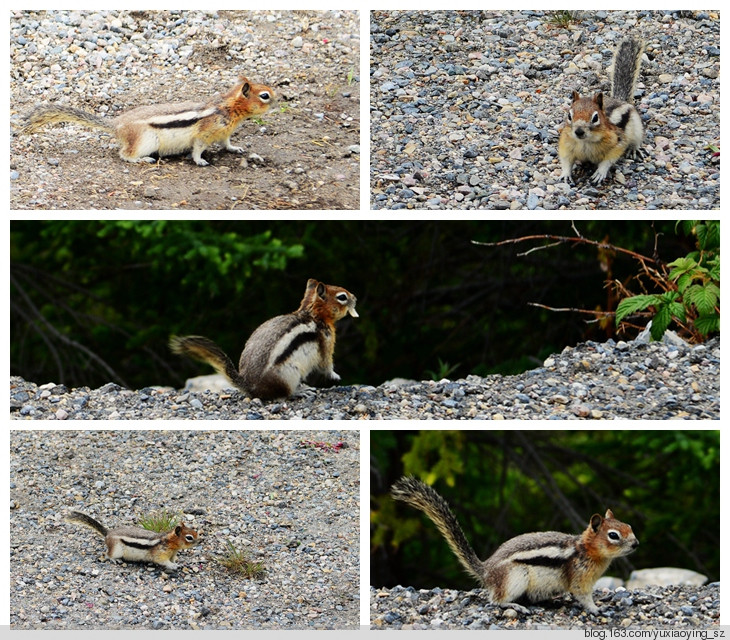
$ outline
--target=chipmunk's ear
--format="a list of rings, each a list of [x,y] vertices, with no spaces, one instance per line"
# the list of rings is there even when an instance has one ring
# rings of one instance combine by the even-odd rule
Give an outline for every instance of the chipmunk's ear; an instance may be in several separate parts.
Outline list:
[[[314,298],[316,289],[319,284],[317,280],[309,278],[307,282],[304,294],[300,304],[299,311],[308,307],[314,302]]]
[[[613,515],[612,510],[609,509],[606,511],[605,518],[608,519],[614,519],[614,513]]]
[[[241,75],[239,77],[239,83],[243,83],[245,84],[249,83],[248,77]]]
[[[580,94],[576,91],[574,90],[572,93],[572,102],[576,102],[576,101],[580,100]]]
[[[594,102],[596,102],[599,108],[599,109],[603,110],[604,98],[603,94],[604,93],[600,92],[594,95]]]
[[[591,517],[590,524],[590,525],[594,532],[598,531],[603,521],[603,519],[599,514],[595,514]]]
[[[325,299],[326,288],[324,284],[320,282],[321,283],[317,283],[317,294],[320,298]]]

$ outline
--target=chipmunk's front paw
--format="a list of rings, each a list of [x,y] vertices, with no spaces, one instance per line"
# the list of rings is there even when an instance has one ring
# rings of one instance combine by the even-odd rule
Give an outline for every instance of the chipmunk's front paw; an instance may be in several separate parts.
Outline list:
[[[594,173],[590,179],[591,183],[595,186],[599,186],[603,182],[607,175],[607,171],[605,172],[599,169]]]

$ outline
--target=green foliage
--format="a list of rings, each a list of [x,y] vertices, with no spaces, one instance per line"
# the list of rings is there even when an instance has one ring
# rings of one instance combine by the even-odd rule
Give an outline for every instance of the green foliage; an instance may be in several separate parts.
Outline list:
[[[219,293],[224,283],[232,283],[235,291],[240,294],[255,268],[266,270],[282,270],[286,267],[288,260],[303,257],[303,247],[299,244],[286,246],[269,231],[246,237],[235,231],[223,231],[204,223],[197,223],[161,220],[157,221],[100,221],[97,236],[114,244],[123,244],[128,250],[130,260],[145,259],[152,269],[167,274],[184,269],[181,284],[196,291],[211,294]],[[65,225],[64,231],[73,235],[77,231]],[[52,227],[43,234],[47,237],[56,232]]]
[[[447,362],[445,362],[440,358],[438,358],[438,368],[435,370],[427,370],[426,373],[430,378],[432,380],[438,381],[444,379],[449,379],[450,375],[456,371],[459,368],[460,364],[451,365]]]
[[[258,579],[263,578],[266,574],[266,570],[263,562],[255,562],[250,559],[245,551],[237,549],[233,543],[226,541],[226,553],[222,556],[216,558],[217,562],[232,572],[250,579]]]
[[[659,340],[673,321],[685,328],[692,338],[700,339],[720,330],[720,221],[702,222],[694,221],[684,221],[680,223],[685,233],[692,233],[696,238],[696,250],[667,264],[671,269],[665,277],[656,277],[655,282],[665,290],[660,294],[641,294],[622,299],[616,310],[616,326],[632,314],[652,308],[654,312],[650,332],[653,340]]]
[[[182,513],[178,511],[171,511],[164,509],[153,513],[142,516],[139,521],[141,527],[145,529],[157,532],[167,532],[172,530],[182,521]]]
[[[384,476],[371,495],[372,585],[401,585],[418,587],[473,587],[434,525],[419,511],[391,500],[387,493],[391,484],[403,474],[414,474],[432,486],[448,500],[478,556],[485,559],[500,543],[522,532],[542,530],[582,531],[592,514],[611,508],[618,518],[630,523],[641,542],[639,552],[612,567],[611,573],[626,575],[630,567],[677,566],[693,569],[717,580],[719,576],[720,460],[719,431],[634,430],[630,431],[423,431],[417,432],[371,432],[371,451],[376,477]]]
[[[414,440],[411,450],[405,453],[402,458],[404,473],[408,475],[416,475],[421,477],[427,482],[431,483],[442,478],[450,487],[455,484],[457,475],[463,472],[463,459],[464,433],[459,431],[429,431],[421,433],[420,437]]]

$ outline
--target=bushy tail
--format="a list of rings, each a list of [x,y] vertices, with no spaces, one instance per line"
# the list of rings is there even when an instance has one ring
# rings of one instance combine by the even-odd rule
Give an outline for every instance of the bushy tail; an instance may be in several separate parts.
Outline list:
[[[109,133],[114,133],[114,129],[110,121],[100,116],[94,115],[78,109],[57,105],[44,105],[37,107],[26,116],[22,129],[24,133],[30,134],[46,125],[61,122],[71,122],[81,124],[89,127],[103,130]]]
[[[632,102],[638,77],[645,44],[643,40],[633,37],[627,37],[620,41],[615,52],[611,73],[611,97],[626,102]]]
[[[71,511],[66,514],[65,520],[69,522],[87,526],[93,529],[103,537],[106,537],[108,530],[99,522],[87,515],[76,511]]]
[[[424,512],[435,524],[464,568],[481,583],[483,582],[483,565],[467,540],[456,518],[445,500],[432,488],[414,477],[404,476],[394,483],[391,489],[391,495],[393,499],[402,501]]]
[[[239,372],[231,360],[223,350],[210,339],[200,336],[171,336],[169,346],[174,353],[187,356],[207,363],[237,387],[245,391],[243,381]]]

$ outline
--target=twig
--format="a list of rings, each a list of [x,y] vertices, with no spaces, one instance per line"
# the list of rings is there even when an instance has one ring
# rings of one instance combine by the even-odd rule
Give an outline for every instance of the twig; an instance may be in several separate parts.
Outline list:
[[[603,249],[610,250],[630,256],[644,264],[648,262],[656,263],[657,261],[634,251],[603,242],[592,240],[579,235],[575,237],[562,236],[558,236],[550,234],[537,234],[510,239],[495,242],[484,242],[473,240],[471,242],[476,245],[483,246],[496,247],[520,243],[532,240],[549,240],[554,242],[550,244],[534,247],[523,253],[516,254],[521,257],[535,251],[550,248],[562,243],[585,244],[597,247]]]
[[[605,311],[589,310],[574,308],[555,308],[540,303],[528,302],[528,306],[533,306],[556,312],[573,312],[586,314],[603,317],[611,317],[615,316],[615,311]]]

